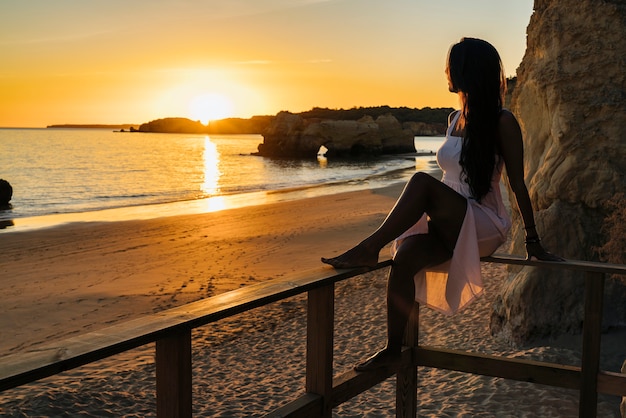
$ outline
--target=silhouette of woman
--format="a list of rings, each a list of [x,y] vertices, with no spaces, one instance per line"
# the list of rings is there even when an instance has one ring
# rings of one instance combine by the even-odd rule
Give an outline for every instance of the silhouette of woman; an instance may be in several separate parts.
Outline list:
[[[541,244],[535,225],[532,206],[524,180],[522,134],[515,116],[503,107],[506,80],[498,52],[489,42],[472,38],[463,38],[449,49],[446,71],[450,91],[459,95],[460,109],[449,116],[446,139],[437,153],[437,161],[443,172],[442,181],[420,172],[414,174],[384,221],[373,233],[347,252],[332,258],[322,258],[322,262],[337,268],[372,267],[377,264],[380,250],[392,240],[393,261],[387,284],[387,317],[388,335],[386,347],[355,367],[358,372],[396,364],[399,360],[404,332],[414,300],[446,314],[453,314],[467,305],[483,291],[480,270],[480,257],[492,254],[505,240],[511,225],[511,220],[504,206],[499,186],[502,170],[506,169],[510,186],[525,226],[527,255],[536,259],[558,261],[563,259],[546,251]]]

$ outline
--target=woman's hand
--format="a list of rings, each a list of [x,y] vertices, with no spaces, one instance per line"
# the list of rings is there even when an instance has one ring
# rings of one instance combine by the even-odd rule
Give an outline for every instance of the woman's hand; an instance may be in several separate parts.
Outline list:
[[[550,253],[544,249],[540,242],[537,239],[537,242],[526,242],[527,259],[530,260],[534,259],[544,261],[565,261],[565,259],[557,255]]]

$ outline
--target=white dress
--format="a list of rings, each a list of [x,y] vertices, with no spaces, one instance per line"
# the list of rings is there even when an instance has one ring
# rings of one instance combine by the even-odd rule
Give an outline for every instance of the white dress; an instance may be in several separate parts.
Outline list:
[[[466,198],[468,202],[465,217],[451,259],[446,263],[420,271],[414,276],[415,284],[415,300],[440,312],[451,315],[466,306],[483,291],[480,266],[480,257],[491,255],[505,240],[511,225],[510,217],[503,203],[500,188],[500,182],[503,165],[503,160],[498,158],[492,178],[491,189],[482,199],[480,203],[471,197],[469,186],[465,181],[459,162],[463,138],[451,135],[461,112],[457,113],[447,130],[446,139],[437,152],[437,162],[444,173],[441,181]],[[428,218],[425,214],[419,221],[396,239],[392,246],[392,255],[395,256],[397,249],[405,237],[428,232]]]

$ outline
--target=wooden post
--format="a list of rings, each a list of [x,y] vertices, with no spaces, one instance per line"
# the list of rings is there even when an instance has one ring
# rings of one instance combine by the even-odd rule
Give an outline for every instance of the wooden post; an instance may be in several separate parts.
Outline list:
[[[581,370],[581,380],[579,402],[579,417],[583,418],[595,418],[597,413],[597,378],[599,370],[600,347],[601,337],[604,283],[604,273],[587,272],[585,280],[585,309],[583,327],[583,346]]]
[[[404,418],[413,417],[417,417],[417,391],[418,383],[417,366],[403,367],[398,370],[396,381],[396,416]],[[412,348],[418,347],[419,341],[419,304],[415,302],[405,332],[404,345]]]
[[[191,361],[191,331],[188,330],[173,336],[164,338],[156,341],[156,382],[157,404],[157,417],[166,418],[190,418],[192,414],[192,384]]]
[[[307,333],[306,380],[306,392],[320,394],[323,398],[323,404],[320,417],[330,418],[332,414],[331,400],[332,394],[333,366],[334,299],[334,283],[308,292]]]

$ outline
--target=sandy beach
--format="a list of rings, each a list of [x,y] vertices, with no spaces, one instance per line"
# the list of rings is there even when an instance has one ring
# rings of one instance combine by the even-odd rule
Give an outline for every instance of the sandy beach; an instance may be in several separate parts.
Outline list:
[[[0,310],[0,355],[14,354],[44,343],[82,333],[270,279],[285,277],[304,269],[324,268],[318,257],[336,255],[359,241],[381,222],[402,189],[400,184],[388,188],[330,195],[203,214],[174,216],[134,221],[69,224],[53,228],[21,232],[7,232],[0,235],[0,281],[4,295]],[[193,335],[194,369],[194,416],[211,417],[262,416],[303,392],[306,322],[304,297],[296,297],[196,330]],[[154,416],[154,347],[148,346],[0,394],[0,415],[11,417],[67,416]],[[561,417],[578,416],[578,392],[451,372],[421,368],[418,396],[420,416],[435,417]],[[490,336],[488,327],[491,304],[506,273],[505,266],[483,264],[486,293],[464,311],[450,318],[423,308],[421,342],[431,345],[573,364],[580,363],[580,336],[568,336],[526,347],[512,347]],[[338,284],[336,294],[335,369],[341,372],[382,346],[385,338],[385,271],[377,271]],[[394,415],[395,380],[391,379],[334,410],[336,417],[385,417]],[[624,359],[618,355],[626,344],[625,332],[610,332],[603,336],[602,368],[618,371]],[[600,396],[598,417],[619,417],[619,398]]]

